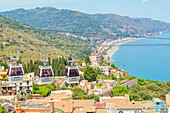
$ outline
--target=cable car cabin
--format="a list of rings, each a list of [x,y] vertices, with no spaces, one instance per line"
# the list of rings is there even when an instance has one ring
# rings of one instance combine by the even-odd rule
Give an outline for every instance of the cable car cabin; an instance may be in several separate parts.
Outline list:
[[[53,71],[51,67],[52,66],[39,66],[37,74],[38,80],[38,84],[51,84],[53,82],[53,78],[54,76]]]
[[[21,64],[17,64],[13,65],[10,64],[8,68],[8,72],[7,73],[9,82],[12,83],[21,83],[23,81],[24,73],[23,68]]]
[[[78,66],[66,66],[64,75],[65,79],[65,81],[69,84],[74,84],[78,83],[80,78]]]

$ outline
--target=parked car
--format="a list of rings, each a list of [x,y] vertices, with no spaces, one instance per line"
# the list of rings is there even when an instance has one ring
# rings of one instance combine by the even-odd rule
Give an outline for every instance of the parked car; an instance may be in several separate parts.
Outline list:
[[[25,98],[23,97],[21,98],[19,98],[18,101],[25,101]]]
[[[8,107],[8,111],[14,111],[14,107],[10,106]]]

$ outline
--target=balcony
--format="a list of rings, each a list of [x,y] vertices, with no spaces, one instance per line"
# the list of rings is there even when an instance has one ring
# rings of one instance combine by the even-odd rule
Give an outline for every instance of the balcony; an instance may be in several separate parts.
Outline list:
[[[2,90],[2,92],[7,92],[7,90]]]

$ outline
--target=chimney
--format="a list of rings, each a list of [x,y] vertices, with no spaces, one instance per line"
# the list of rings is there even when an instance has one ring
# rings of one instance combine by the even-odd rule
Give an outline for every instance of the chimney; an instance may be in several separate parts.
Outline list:
[[[15,110],[16,112],[14,113],[22,113],[22,111],[21,104],[15,104],[15,108],[16,106]]]

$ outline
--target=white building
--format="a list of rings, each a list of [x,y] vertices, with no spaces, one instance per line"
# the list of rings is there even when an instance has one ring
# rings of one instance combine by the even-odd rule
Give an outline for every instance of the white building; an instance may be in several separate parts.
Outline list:
[[[0,66],[0,71],[4,70],[5,69],[4,66]]]
[[[110,66],[101,66],[97,67],[100,68],[101,72],[107,75],[110,75]]]

